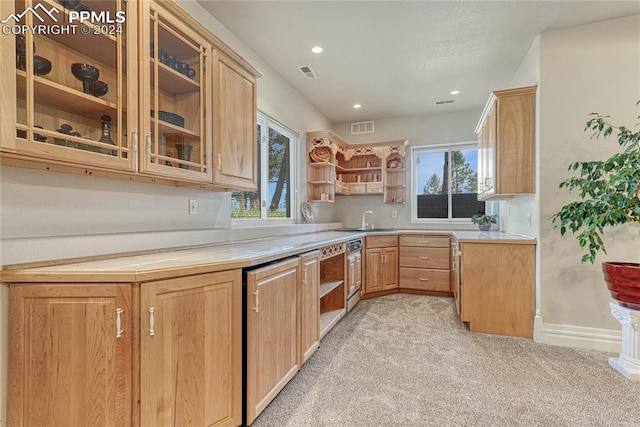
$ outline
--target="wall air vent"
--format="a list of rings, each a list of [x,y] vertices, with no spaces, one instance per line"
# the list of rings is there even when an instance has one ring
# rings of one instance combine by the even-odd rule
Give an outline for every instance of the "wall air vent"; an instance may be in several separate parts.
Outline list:
[[[356,134],[373,133],[374,131],[374,121],[365,121],[367,122],[362,122],[352,123],[351,126],[351,134]]]
[[[436,101],[435,104],[437,105],[450,104],[455,102],[455,100],[445,100],[443,101]]]
[[[308,66],[300,66],[299,69],[307,79],[314,79],[318,78],[318,75]]]

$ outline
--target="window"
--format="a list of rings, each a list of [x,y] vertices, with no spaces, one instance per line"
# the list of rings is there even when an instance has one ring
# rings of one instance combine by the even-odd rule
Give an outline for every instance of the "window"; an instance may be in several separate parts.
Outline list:
[[[237,191],[232,193],[231,201],[232,205],[231,219],[244,220],[295,219],[294,212],[291,208],[294,204],[292,190],[296,186],[292,180],[295,175],[295,160],[296,134],[290,130],[276,123],[261,113],[258,113],[257,122],[257,165],[259,177],[258,182],[258,190],[254,192],[247,192]]]
[[[465,143],[445,146],[435,146],[413,147],[411,156],[412,166],[412,222],[429,222],[434,220],[449,221],[468,219],[474,214],[479,213],[485,214],[485,203],[477,201],[477,174],[478,152],[476,143]]]

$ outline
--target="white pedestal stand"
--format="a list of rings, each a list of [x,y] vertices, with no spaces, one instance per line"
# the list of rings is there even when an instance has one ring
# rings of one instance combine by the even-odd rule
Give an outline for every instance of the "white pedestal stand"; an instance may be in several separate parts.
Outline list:
[[[631,309],[623,306],[616,302],[610,302],[611,314],[622,324],[622,344],[620,356],[616,358],[609,358],[609,364],[615,369],[631,380],[640,381],[640,311]]]

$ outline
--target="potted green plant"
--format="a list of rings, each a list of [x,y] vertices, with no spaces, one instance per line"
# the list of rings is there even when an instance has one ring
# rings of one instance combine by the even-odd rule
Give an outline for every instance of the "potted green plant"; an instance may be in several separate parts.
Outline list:
[[[560,183],[560,188],[578,192],[579,199],[562,207],[552,218],[555,228],[559,225],[561,236],[570,231],[575,235],[580,247],[586,249],[586,253],[582,256],[582,262],[595,262],[597,252],[607,253],[601,236],[605,229],[628,223],[640,224],[640,130],[634,131],[624,126],[616,126],[609,121],[609,116],[593,113],[586,123],[585,131],[589,130],[593,131],[591,138],[606,138],[616,132],[621,151],[604,160],[571,163],[568,169],[576,175]],[[640,309],[640,264],[632,262],[603,262],[602,267],[609,291],[614,299],[631,308]]]
[[[473,224],[477,224],[479,229],[482,231],[489,231],[492,224],[497,224],[498,215],[479,214],[474,214],[471,219]]]

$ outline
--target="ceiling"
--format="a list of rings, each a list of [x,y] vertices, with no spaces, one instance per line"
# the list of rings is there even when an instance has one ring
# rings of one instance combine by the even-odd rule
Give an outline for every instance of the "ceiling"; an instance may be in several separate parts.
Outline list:
[[[507,87],[538,33],[640,13],[640,1],[303,1],[197,1],[258,55],[332,122],[336,124],[410,115],[429,114],[484,107],[490,91]],[[310,66],[319,77],[313,80],[306,79],[300,70],[300,66]],[[321,46],[324,50],[320,55],[310,52],[313,46]],[[447,100],[456,102],[442,105],[435,102]],[[452,90],[460,90],[459,95],[450,95]],[[363,106],[359,109],[352,108],[355,102]]]

